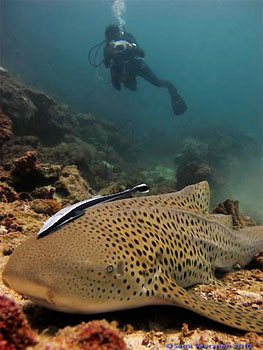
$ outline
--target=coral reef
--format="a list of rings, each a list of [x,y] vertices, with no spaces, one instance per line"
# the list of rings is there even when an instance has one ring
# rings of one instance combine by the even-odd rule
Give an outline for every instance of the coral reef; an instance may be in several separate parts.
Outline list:
[[[59,206],[57,204],[54,206],[50,200],[51,200],[55,197],[60,200],[66,199],[65,204],[82,200],[89,198],[93,192],[85,180],[81,176],[79,171],[75,165],[67,166],[55,165],[40,163],[37,152],[33,151],[28,151],[26,154],[20,157],[9,161],[9,163],[0,169],[0,198],[2,202],[10,202],[19,199],[31,201],[34,199],[38,199],[43,201],[42,205],[38,204],[38,213],[41,207],[45,207],[49,206],[54,208]],[[54,213],[53,209],[46,211],[49,213]],[[36,202],[34,202],[34,206],[36,209]]]
[[[36,344],[35,336],[24,315],[21,309],[15,302],[8,298],[4,296],[0,296],[0,349],[5,350],[26,350],[30,346]]]
[[[16,135],[31,135],[39,137],[44,144],[56,144],[62,139],[65,134],[70,133],[69,125],[66,123],[67,115],[65,112],[54,100],[43,93],[26,87],[15,79],[8,73],[0,71],[1,79],[1,85],[0,90],[1,96],[0,107],[4,113],[11,117],[13,124],[13,130]]]
[[[58,167],[53,167],[47,164],[40,163],[37,152],[33,151],[28,151],[23,156],[14,159],[10,159],[8,165],[4,164],[4,169],[6,169],[6,173],[2,175],[1,180],[6,182],[15,188],[17,192],[25,191],[29,192],[35,189],[40,186],[48,185],[58,179]]]
[[[2,163],[5,165],[9,164],[10,159],[22,157],[26,152],[31,151],[37,151],[39,147],[40,143],[40,139],[34,136],[20,136],[14,135],[14,137],[3,145],[1,151],[2,151],[0,155]]]
[[[2,98],[0,102],[0,107],[7,115],[11,116],[15,137],[11,140],[4,143],[1,156],[2,164],[8,164],[10,159],[22,157],[27,151],[36,151],[43,162],[52,164],[71,165],[76,165],[81,173],[94,189],[98,190],[107,186],[110,181],[117,181],[120,176],[120,170],[124,173],[122,177],[132,183],[131,172],[126,167],[131,160],[136,158],[136,154],[124,135],[121,134],[121,128],[116,128],[110,123],[96,118],[90,114],[74,113],[43,93],[27,87],[19,82],[8,73],[0,72],[2,80],[1,90]]]
[[[10,140],[14,136],[12,130],[12,123],[11,119],[7,116],[0,110],[0,146],[6,141]]]
[[[162,160],[162,155],[158,142],[154,146],[159,155],[160,163],[156,167],[157,161],[146,159],[146,163],[138,160],[147,148],[143,140],[136,142],[129,139],[123,129],[125,125],[115,126],[88,113],[75,113],[41,92],[28,88],[5,72],[0,72],[2,80],[0,90],[2,97],[1,101],[0,128],[1,161],[0,172],[0,272],[16,247],[29,236],[35,235],[45,220],[65,205],[88,198],[94,193],[109,194],[145,181],[151,188],[151,194],[174,191],[175,174],[174,169]],[[162,350],[168,344],[202,344],[206,345],[249,344],[254,349],[263,349],[262,336],[233,330],[176,307],[154,306],[146,308],[103,314],[107,321],[92,321],[93,315],[86,316],[61,314],[34,305],[0,283],[0,293],[11,297],[31,312],[26,313],[36,334],[34,335],[22,315],[23,322],[18,322],[21,310],[12,301],[0,296],[0,349],[11,350],[17,349],[54,350],[70,349],[75,350],[122,350],[126,349],[137,350],[149,349]],[[240,141],[244,137],[236,136],[234,131],[216,130],[213,135],[209,129],[206,134],[198,135],[194,129],[193,135],[184,140],[181,147],[181,138],[174,147],[172,143],[167,146],[169,153],[171,148],[180,150],[175,156],[176,176],[178,189],[188,184],[207,179],[214,188],[219,188],[226,178],[219,171],[218,164],[227,157],[231,163],[240,150]],[[262,254],[259,254],[246,270],[235,271],[223,277],[223,281],[228,283],[228,288],[202,285],[196,287],[196,292],[205,297],[223,301],[237,302],[253,309],[262,309],[262,275],[263,263]],[[253,225],[251,219],[239,213],[238,201],[227,200],[218,204],[213,213],[232,214],[234,227],[241,227]],[[116,319],[120,325],[120,330],[115,328]],[[34,345],[35,336],[39,339],[39,343]],[[149,141],[151,147],[153,137],[150,134]],[[160,138],[157,130],[154,139]],[[245,141],[246,146],[250,142],[247,137]],[[5,320],[15,320],[10,324]],[[152,156],[152,151],[145,157]]]
[[[176,188],[180,189],[190,184],[199,182],[205,180],[209,182],[212,188],[216,187],[218,188],[223,183],[223,179],[219,175],[216,170],[209,158],[208,145],[195,138],[191,138],[183,140],[181,151],[175,156],[176,172]]]

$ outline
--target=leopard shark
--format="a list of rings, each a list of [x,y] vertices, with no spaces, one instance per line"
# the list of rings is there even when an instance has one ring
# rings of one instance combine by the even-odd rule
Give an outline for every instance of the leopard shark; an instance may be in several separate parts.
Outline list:
[[[55,310],[74,313],[99,313],[151,305],[171,305],[185,308],[226,325],[243,330],[263,333],[263,312],[246,308],[241,305],[234,305],[213,300],[207,300],[193,292],[191,287],[200,284],[221,284],[215,276],[215,270],[231,271],[237,264],[242,268],[251,261],[256,253],[263,251],[263,226],[256,226],[233,231],[231,215],[209,214],[210,192],[208,182],[204,181],[197,184],[188,186],[174,193],[128,198],[94,204],[84,210],[80,216],[66,222],[47,234],[39,237],[35,235],[24,242],[14,251],[4,269],[2,277],[4,284],[19,293],[29,298],[36,303]]]

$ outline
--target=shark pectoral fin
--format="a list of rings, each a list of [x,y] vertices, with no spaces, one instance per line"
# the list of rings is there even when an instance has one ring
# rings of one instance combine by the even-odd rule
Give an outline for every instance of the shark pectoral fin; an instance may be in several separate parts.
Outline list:
[[[171,279],[164,277],[164,283],[159,293],[159,294],[164,300],[170,304],[175,304],[176,306],[180,306],[195,312],[220,323],[243,330],[248,331],[263,333],[263,312],[246,309],[240,305],[236,305],[226,304],[225,301],[221,303],[213,300],[208,300],[196,295],[191,291],[185,289],[179,286]]]

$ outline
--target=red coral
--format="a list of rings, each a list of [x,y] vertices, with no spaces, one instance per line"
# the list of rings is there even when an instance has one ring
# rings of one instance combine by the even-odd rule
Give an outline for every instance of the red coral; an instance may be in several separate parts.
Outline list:
[[[92,321],[87,323],[83,323],[73,328],[67,327],[63,330],[59,332],[55,339],[56,349],[59,350],[71,349],[72,350],[127,350],[126,345],[124,341],[121,333],[116,326],[111,325],[105,319],[100,321]]]
[[[4,296],[0,296],[0,350],[26,350],[28,346],[36,344],[36,342],[34,338],[34,334],[31,328],[28,324],[24,314],[19,306],[12,300]]]
[[[12,123],[11,119],[7,116],[1,111],[0,112],[0,145],[6,141],[10,140],[13,136],[12,127]]]
[[[99,321],[93,321],[81,324],[77,327],[74,339],[74,345],[80,350],[126,350],[126,345],[123,339],[121,332],[117,329],[111,326],[107,322]]]

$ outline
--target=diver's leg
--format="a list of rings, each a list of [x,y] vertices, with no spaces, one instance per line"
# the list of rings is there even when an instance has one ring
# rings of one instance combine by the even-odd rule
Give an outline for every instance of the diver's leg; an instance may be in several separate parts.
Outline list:
[[[135,60],[131,60],[127,62],[126,62],[124,66],[124,85],[128,88],[133,91],[135,91],[137,90],[136,71],[136,65],[137,65]]]
[[[127,81],[126,80],[125,85],[126,87],[133,91],[136,91],[137,89],[137,84],[135,79]]]
[[[137,65],[137,75],[141,76],[152,84],[158,87],[163,87],[167,88],[171,98],[172,106],[174,114],[179,115],[183,114],[186,110],[187,108],[186,104],[182,98],[178,93],[176,88],[171,82],[167,80],[159,79],[145,62],[141,60],[138,60]]]
[[[136,91],[137,89],[137,85],[136,76],[134,75],[128,75],[125,81],[124,80],[124,85],[128,88],[133,91]]]
[[[111,82],[113,87],[117,90],[121,90],[121,83],[120,85],[121,77],[121,73],[117,66],[112,66],[111,69]]]

